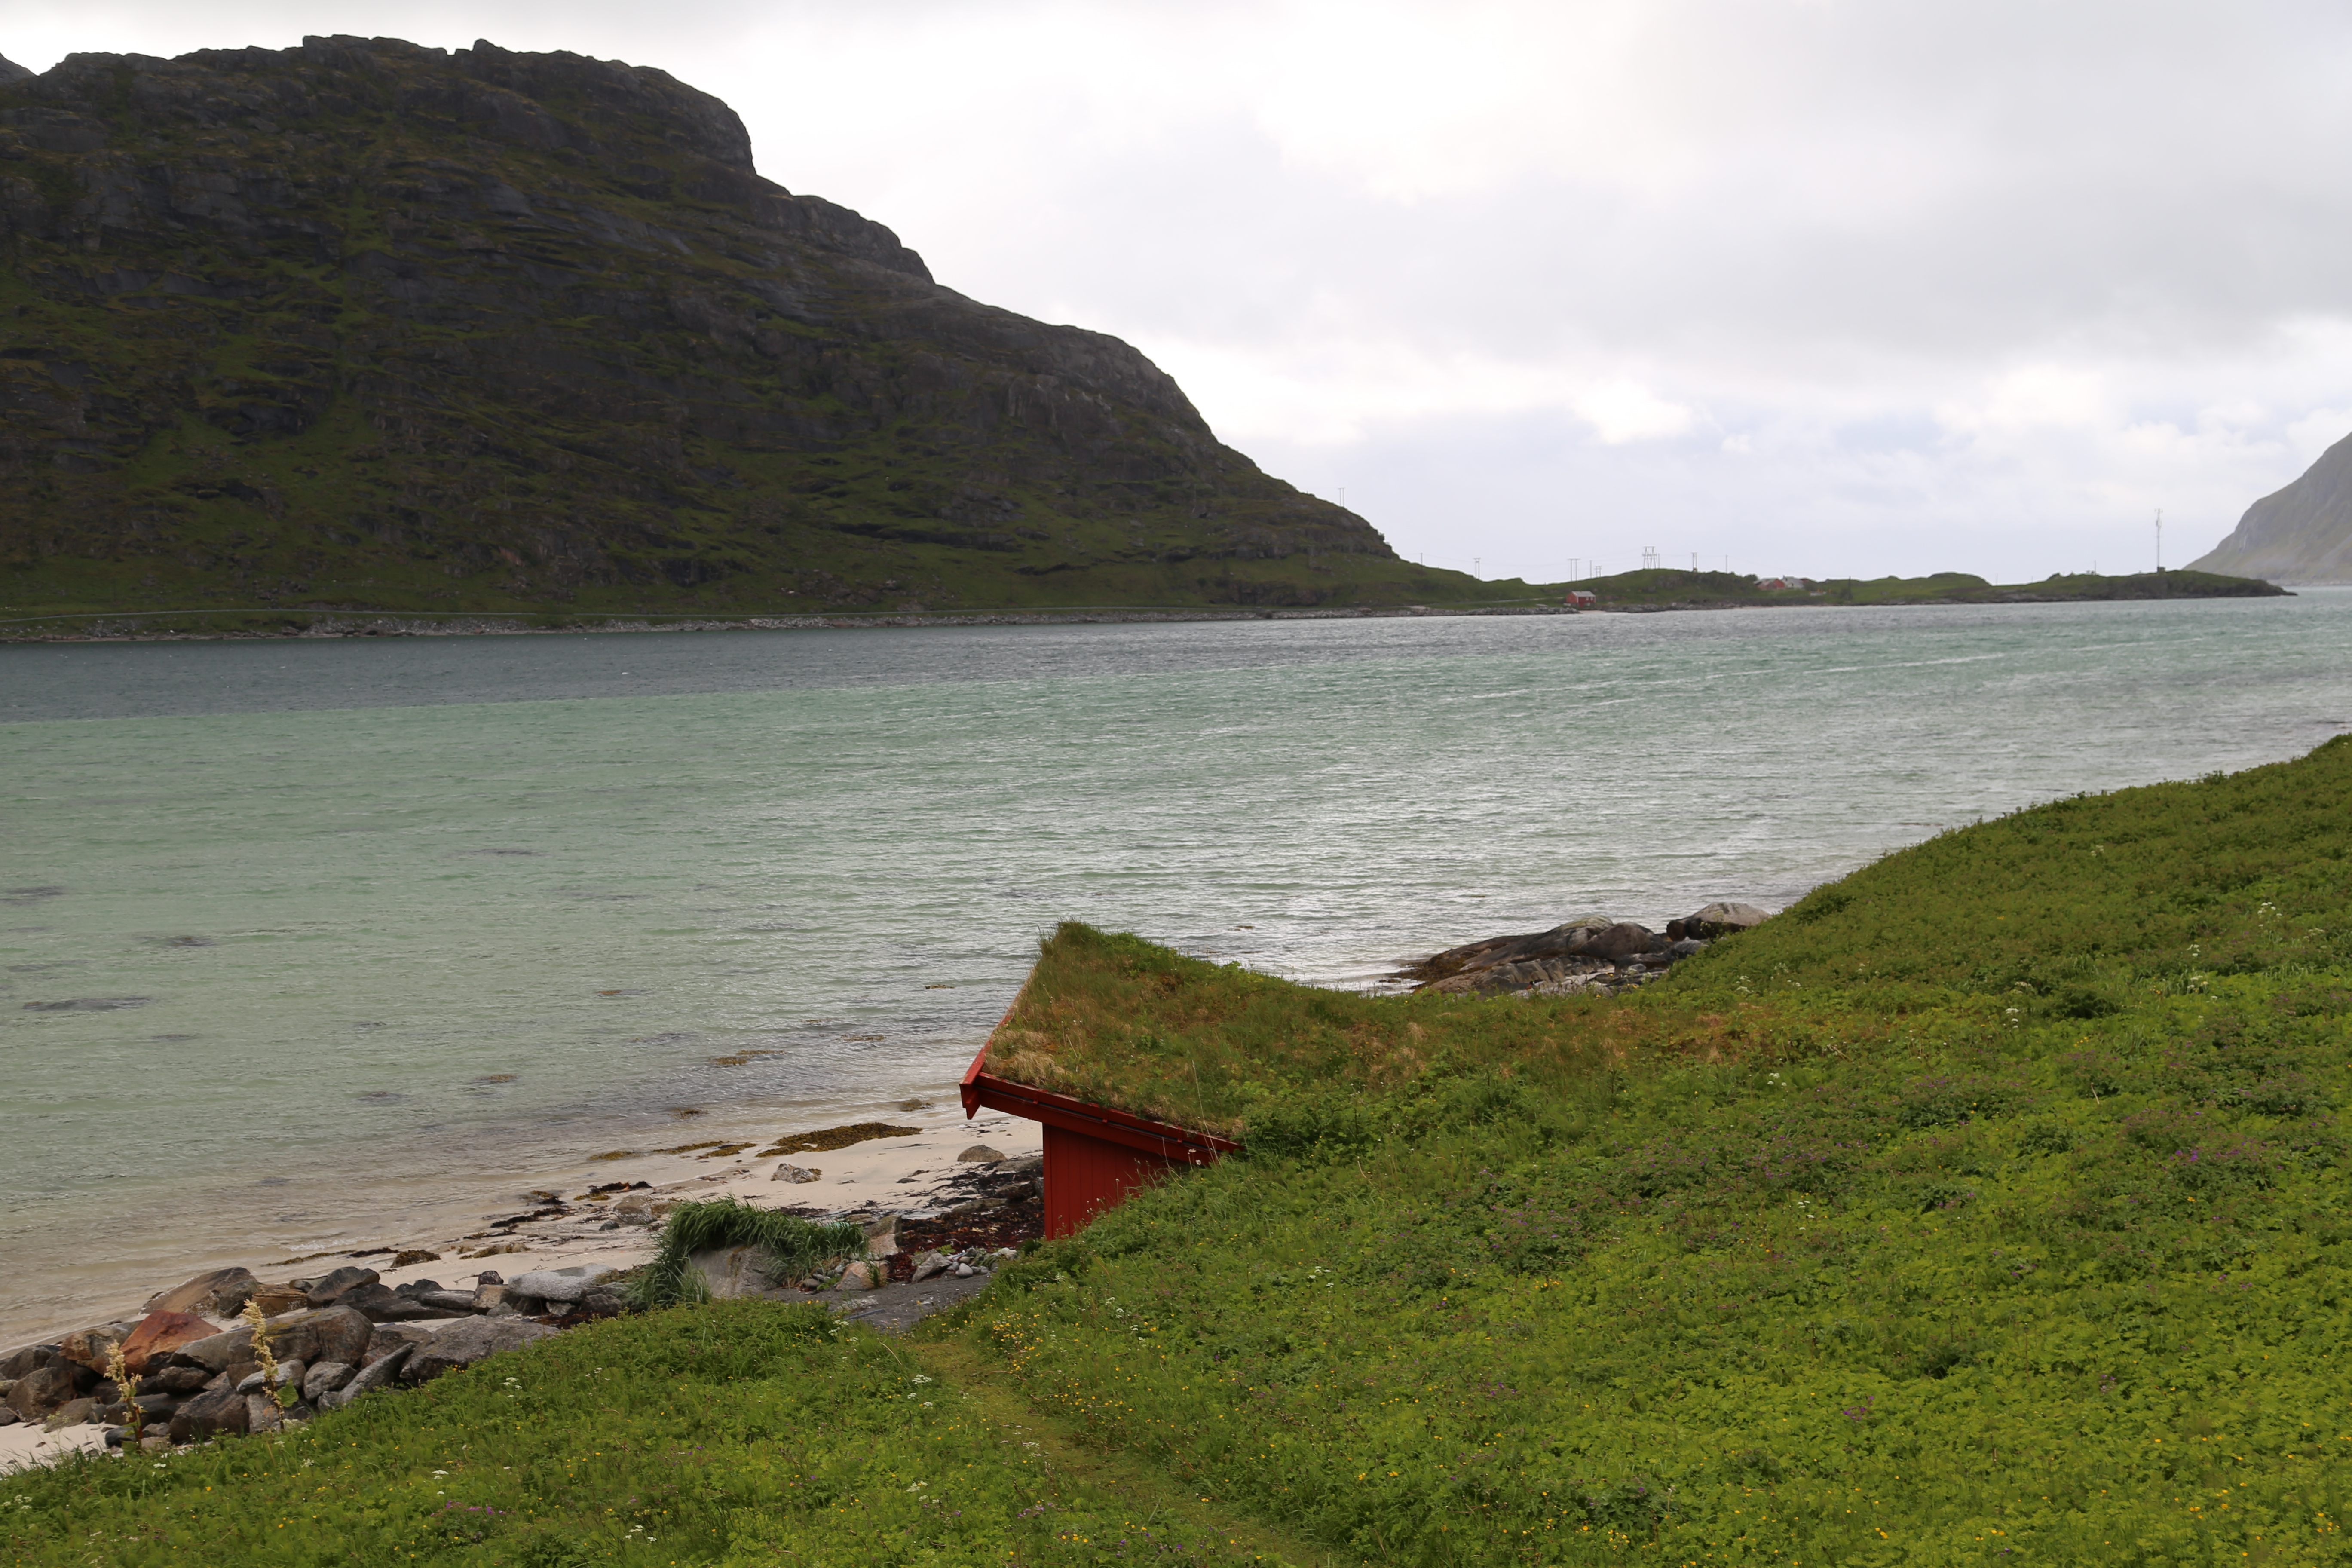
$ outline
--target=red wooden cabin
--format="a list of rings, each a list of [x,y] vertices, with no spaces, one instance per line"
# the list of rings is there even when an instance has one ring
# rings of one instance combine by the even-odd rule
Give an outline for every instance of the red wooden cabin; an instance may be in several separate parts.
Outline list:
[[[1045,1124],[1043,1188],[1045,1235],[1049,1239],[1072,1235],[1102,1211],[1117,1205],[1135,1188],[1171,1166],[1208,1164],[1242,1147],[1234,1142],[1008,1080],[983,1071],[984,1044],[963,1077],[961,1092],[968,1121],[982,1107],[1008,1111]]]

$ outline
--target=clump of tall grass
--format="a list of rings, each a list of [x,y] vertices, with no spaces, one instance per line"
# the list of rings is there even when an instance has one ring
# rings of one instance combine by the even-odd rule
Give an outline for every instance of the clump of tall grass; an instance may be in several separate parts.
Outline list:
[[[822,1225],[785,1214],[761,1210],[735,1197],[681,1204],[667,1215],[655,1258],[629,1285],[631,1305],[641,1311],[709,1300],[709,1286],[690,1260],[698,1253],[753,1244],[762,1248],[761,1273],[773,1283],[801,1278],[821,1266],[859,1254],[866,1245],[863,1228],[852,1224]]]

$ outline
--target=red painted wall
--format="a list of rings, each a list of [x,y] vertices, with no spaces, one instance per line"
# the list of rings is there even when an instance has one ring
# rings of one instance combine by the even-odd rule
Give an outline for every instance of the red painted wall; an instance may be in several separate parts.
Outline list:
[[[1044,1191],[1045,1233],[1048,1239],[1073,1235],[1101,1212],[1120,1204],[1134,1189],[1180,1163],[1049,1123],[1044,1129]]]

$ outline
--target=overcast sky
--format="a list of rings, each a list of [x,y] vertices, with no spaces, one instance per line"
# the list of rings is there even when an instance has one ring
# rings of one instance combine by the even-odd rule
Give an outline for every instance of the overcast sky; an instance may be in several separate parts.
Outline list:
[[[2185,563],[2352,426],[2352,7],[2278,0],[2259,6],[2036,0],[1743,0],[1415,4],[1394,0],[897,0],[357,4],[354,0],[7,0],[0,53],[38,70],[69,52],[294,45],[306,31],[575,51],[663,68],[740,111],[767,176],[890,224],[947,284],[984,301],[1120,335],[1177,375],[1219,434],[1280,476],[1362,512],[1406,555],[1538,581],[1661,560],[1820,576],[1969,569],[2001,580],[2151,565],[2161,507],[2167,564]]]

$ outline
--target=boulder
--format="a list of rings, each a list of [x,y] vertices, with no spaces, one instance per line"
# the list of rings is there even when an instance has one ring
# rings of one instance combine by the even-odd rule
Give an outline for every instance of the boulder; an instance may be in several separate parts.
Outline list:
[[[0,1427],[15,1425],[23,1419],[12,1406],[0,1402]]]
[[[420,1384],[495,1354],[523,1348],[556,1334],[557,1330],[520,1318],[507,1319],[477,1318],[453,1325],[411,1353],[404,1375],[404,1381]]]
[[[60,1356],[60,1347],[55,1343],[41,1343],[20,1347],[0,1357],[0,1381],[13,1381],[41,1366],[47,1364]]]
[[[103,1373],[108,1367],[111,1353],[129,1336],[135,1325],[129,1321],[117,1321],[77,1331],[67,1336],[60,1343],[60,1352],[66,1359],[94,1372]]]
[[[814,1183],[822,1177],[822,1169],[798,1166],[788,1163],[779,1163],[772,1176],[772,1181],[798,1184]],[[622,1217],[620,1212],[616,1210],[615,1218]]]
[[[184,1402],[173,1413],[168,1434],[174,1444],[187,1443],[225,1433],[245,1433],[247,1429],[247,1397],[229,1387],[203,1393]]]
[[[975,1144],[955,1156],[959,1163],[999,1163],[1007,1157],[1003,1152],[985,1144]]]
[[[142,1393],[129,1404],[119,1401],[101,1405],[95,1413],[98,1420],[108,1425],[126,1425],[131,1405],[135,1404],[141,1413],[142,1426],[161,1428],[167,1426],[170,1419],[183,1401],[169,1394]]]
[[[374,1282],[358,1287],[344,1293],[336,1302],[337,1307],[357,1310],[374,1322],[404,1322],[439,1320],[467,1315],[472,1311],[470,1298],[461,1299],[461,1304],[454,1306],[432,1305]]]
[[[46,1365],[38,1366],[15,1380],[5,1402],[26,1421],[44,1418],[76,1397],[77,1373],[82,1370],[57,1355]]]
[[[348,1264],[313,1281],[296,1283],[302,1290],[309,1305],[314,1308],[322,1308],[338,1303],[341,1298],[363,1288],[379,1284],[381,1277],[375,1270]]]
[[[476,1293],[440,1289],[418,1292],[412,1299],[423,1307],[438,1309],[449,1315],[469,1315],[477,1310]]]
[[[355,1364],[341,1362],[327,1361],[313,1364],[306,1373],[301,1386],[302,1398],[314,1405],[319,1404],[323,1394],[344,1388],[360,1371]]]
[[[928,1251],[915,1259],[911,1281],[920,1283],[947,1270],[951,1265],[951,1260],[938,1251]]]
[[[224,1321],[237,1315],[260,1284],[246,1268],[230,1268],[207,1271],[151,1299],[142,1310],[151,1315],[159,1312],[185,1312]]]
[[[1750,929],[1769,918],[1769,912],[1750,904],[1729,901],[1718,901],[1707,905],[1679,921],[1668,922],[1667,934],[1672,939],[1688,938],[1708,940]]]
[[[339,1389],[323,1392],[315,1402],[321,1409],[340,1408],[371,1390],[386,1384],[403,1370],[416,1352],[415,1344],[402,1342],[355,1374]]]
[[[168,1353],[219,1332],[217,1328],[194,1312],[173,1310],[151,1310],[121,1342],[126,1367],[134,1373],[143,1373],[152,1363],[160,1363]]]
[[[1459,946],[1406,964],[1402,973],[1425,983],[1439,980],[1470,970],[1530,959],[1571,956],[1580,952],[1587,938],[1615,924],[1607,916],[1592,915],[1573,920],[1540,932],[1495,937]]]
[[[1616,922],[1601,931],[1590,933],[1580,942],[1576,954],[1621,964],[1637,956],[1664,949],[1665,942],[1658,934],[1634,922]]]
[[[772,1287],[769,1272],[772,1258],[764,1245],[751,1243],[728,1247],[709,1249],[690,1255],[689,1266],[700,1273],[712,1298],[724,1299],[765,1294]],[[524,1289],[520,1279],[509,1287],[509,1300]],[[538,1279],[540,1274],[522,1278]]]
[[[584,1293],[574,1306],[574,1311],[592,1317],[602,1318],[622,1315],[627,1309],[627,1299],[618,1289],[606,1285],[594,1288]]]
[[[606,1265],[587,1265],[551,1270],[532,1270],[520,1274],[506,1285],[507,1296],[534,1296],[550,1302],[573,1303],[593,1289],[619,1271]]]
[[[142,1390],[177,1395],[191,1394],[202,1389],[215,1374],[201,1365],[181,1363],[175,1360],[174,1363],[159,1369],[152,1367],[140,1377]]]
[[[894,1256],[900,1250],[897,1236],[898,1215],[887,1215],[866,1226],[866,1253],[870,1258],[887,1258]]]
[[[356,1363],[363,1367],[372,1367],[379,1361],[399,1351],[429,1342],[434,1331],[415,1326],[388,1324],[375,1327]]]
[[[263,1285],[249,1298],[249,1303],[257,1303],[264,1317],[272,1318],[304,1310],[310,1305],[306,1290],[289,1285]]]
[[[280,1362],[298,1360],[312,1363],[323,1360],[358,1363],[376,1328],[362,1312],[338,1305],[321,1310],[299,1310],[269,1320],[268,1325],[272,1353]],[[250,1326],[240,1327],[181,1347],[176,1354],[215,1371],[226,1371],[234,1363],[253,1361]]]
[[[68,1401],[48,1418],[46,1425],[48,1429],[56,1430],[69,1426],[93,1424],[99,1402],[92,1396],[79,1396]]]

